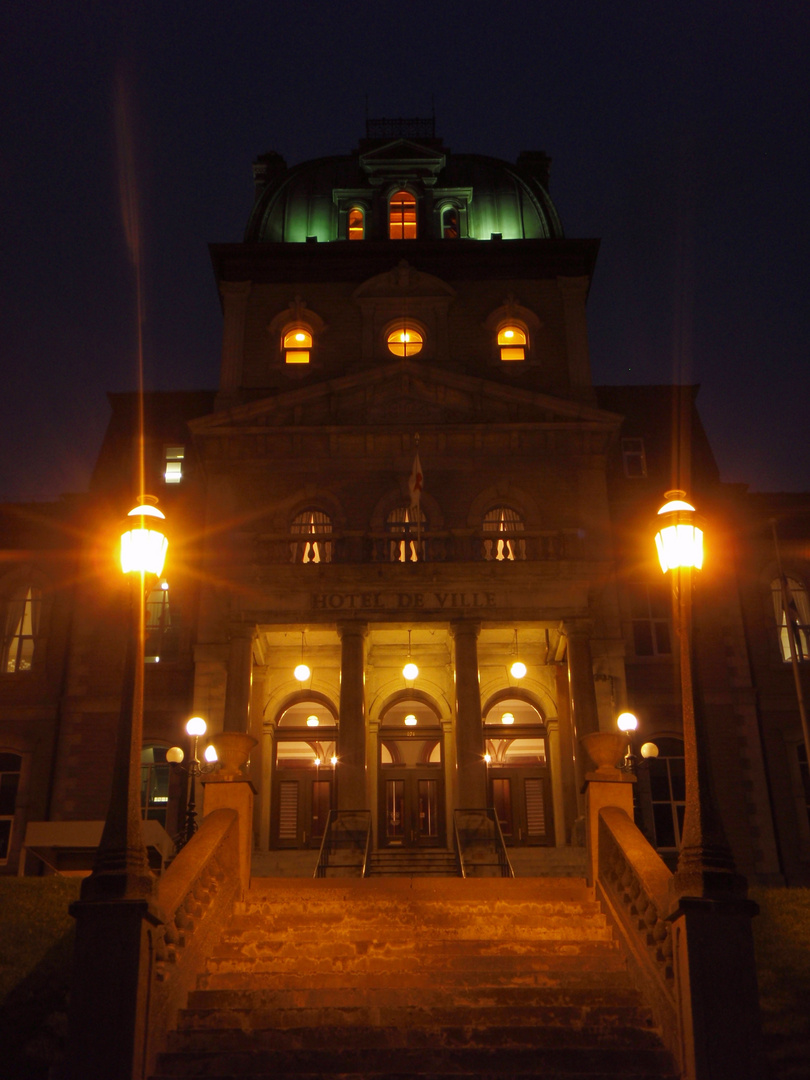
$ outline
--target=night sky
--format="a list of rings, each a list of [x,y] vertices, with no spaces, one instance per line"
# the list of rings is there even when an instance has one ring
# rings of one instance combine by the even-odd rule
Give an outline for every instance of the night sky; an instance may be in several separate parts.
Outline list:
[[[121,210],[120,144],[128,148],[124,177],[137,197],[143,292],[146,389],[215,388],[218,376],[221,317],[207,244],[241,239],[252,201],[251,161],[262,151],[277,150],[289,163],[351,150],[364,133],[367,104],[370,116],[429,116],[435,107],[437,133],[451,149],[515,160],[521,150],[545,150],[552,158],[551,193],[569,237],[600,237],[601,247],[589,303],[592,368],[595,383],[699,382],[699,404],[725,480],[750,484],[752,490],[810,490],[808,276],[810,245],[810,5],[804,0],[524,2],[237,2],[6,1],[0,16],[0,267],[0,337],[4,382],[0,402],[0,500],[42,500],[86,488],[108,416],[106,392],[135,389],[137,365],[135,278]]]

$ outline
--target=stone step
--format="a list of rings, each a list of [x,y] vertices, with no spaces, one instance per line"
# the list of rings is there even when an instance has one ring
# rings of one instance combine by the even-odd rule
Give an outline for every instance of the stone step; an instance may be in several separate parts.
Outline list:
[[[597,1043],[593,1045],[538,1047],[534,1046],[496,1047],[436,1046],[400,1049],[336,1048],[289,1050],[262,1049],[163,1053],[159,1059],[156,1077],[210,1077],[214,1075],[233,1077],[258,1076],[298,1076],[309,1073],[321,1076],[399,1076],[403,1074],[434,1078],[438,1075],[468,1075],[480,1077],[482,1073],[500,1077],[522,1075],[546,1077],[551,1071],[568,1078],[575,1075],[636,1078],[640,1075],[675,1078],[667,1052],[659,1048],[605,1046]]]
[[[371,855],[367,872],[368,877],[393,876],[427,876],[460,877],[460,869],[455,852],[444,850],[431,850],[399,849],[379,851]]]

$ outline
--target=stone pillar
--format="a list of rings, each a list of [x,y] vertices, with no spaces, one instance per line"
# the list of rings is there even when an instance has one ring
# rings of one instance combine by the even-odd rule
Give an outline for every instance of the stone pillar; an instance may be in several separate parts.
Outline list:
[[[576,773],[577,777],[577,789],[581,792],[584,782],[587,763],[582,761],[582,755],[579,751],[579,741],[585,736],[599,730],[599,725],[590,641],[590,627],[587,621],[579,621],[566,622],[564,629],[567,637],[567,653],[570,699],[575,746],[578,748]]]
[[[221,778],[216,774],[204,780],[205,802],[206,815],[223,808],[236,810],[239,820],[239,860],[240,892],[239,899],[243,898],[250,886],[251,868],[251,859],[254,845],[253,824],[253,813],[255,790],[252,783],[246,778],[233,780]]]
[[[221,362],[220,393],[229,394],[236,390],[241,384],[245,326],[248,297],[251,289],[251,281],[222,281],[219,288],[223,299],[223,316],[224,320]]]
[[[559,783],[562,797],[564,837],[564,843],[571,843],[575,823],[581,815],[579,790],[576,775],[576,761],[578,750],[573,730],[570,703],[568,674],[563,664],[554,664],[556,690],[558,706],[559,729],[560,767]]]
[[[462,809],[485,808],[488,801],[484,738],[481,708],[477,648],[477,639],[481,623],[465,620],[452,623],[450,628],[455,642],[455,691],[456,695],[455,736],[458,783],[458,807]]]
[[[356,622],[338,623],[337,629],[341,644],[340,715],[339,720],[337,780],[337,804],[339,810],[352,810],[367,809],[366,802],[366,727],[364,685],[365,639],[368,624]]]
[[[254,626],[238,625],[232,629],[229,646],[228,670],[226,690],[223,731],[230,732],[249,733],[249,715],[253,668],[253,650]]]

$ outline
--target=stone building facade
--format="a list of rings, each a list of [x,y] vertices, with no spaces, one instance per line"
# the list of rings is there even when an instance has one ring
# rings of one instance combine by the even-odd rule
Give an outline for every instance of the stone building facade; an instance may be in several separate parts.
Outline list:
[[[396,137],[366,138],[353,153],[288,168],[277,154],[263,155],[254,166],[256,194],[243,242],[210,248],[224,316],[221,373],[217,390],[146,395],[145,487],[158,496],[171,532],[166,578],[148,596],[144,769],[144,808],[173,836],[182,826],[185,780],[164,761],[192,713],[205,717],[214,744],[219,731],[248,731],[256,741],[248,769],[255,788],[254,850],[318,848],[329,808],[371,810],[375,848],[452,848],[454,810],[495,806],[508,846],[561,849],[582,844],[582,734],[615,728],[617,713],[629,707],[640,717],[639,740],[660,747],[637,771],[638,821],[667,859],[676,856],[683,804],[679,690],[670,602],[652,543],[653,521],[667,488],[683,487],[707,519],[709,554],[696,603],[700,689],[715,784],[739,869],[760,881],[810,880],[807,774],[796,698],[773,598],[773,556],[763,524],[783,506],[791,515],[789,574],[802,652],[809,567],[799,556],[805,498],[754,497],[721,481],[697,412],[694,387],[607,387],[593,384],[585,311],[599,243],[566,238],[548,192],[549,159],[524,153],[515,164],[451,152],[429,131],[402,131]],[[100,820],[106,812],[128,616],[114,557],[116,528],[137,493],[137,402],[132,395],[112,395],[110,424],[87,495],[51,507],[5,507],[3,520],[5,632],[0,694],[3,872],[40,872],[43,852],[20,854],[30,822]]]

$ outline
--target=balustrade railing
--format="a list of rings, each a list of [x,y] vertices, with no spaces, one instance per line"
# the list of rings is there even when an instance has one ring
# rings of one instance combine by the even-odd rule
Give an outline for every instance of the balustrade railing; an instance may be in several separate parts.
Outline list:
[[[327,820],[314,877],[343,876],[366,877],[371,841],[371,812],[366,810],[354,811],[344,811],[330,810]]]
[[[514,872],[508,857],[500,824],[493,808],[478,809],[455,809],[454,814],[454,829],[456,846],[462,877],[514,877]]]

